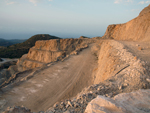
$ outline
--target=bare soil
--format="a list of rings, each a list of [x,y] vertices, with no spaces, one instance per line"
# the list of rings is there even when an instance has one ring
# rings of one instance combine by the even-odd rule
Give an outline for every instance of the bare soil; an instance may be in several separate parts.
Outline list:
[[[45,111],[46,110],[59,100],[67,98],[74,96],[82,90],[83,88],[88,86],[92,84],[92,82],[93,82],[91,78],[94,67],[97,65],[97,61],[95,56],[91,53],[91,45],[90,47],[82,51],[79,55],[75,56],[71,56],[67,59],[62,62],[53,63],[53,64],[40,70],[38,71],[40,72],[33,74],[35,75],[29,78],[31,79],[24,80],[26,81],[11,84],[8,86],[2,89],[3,91],[0,96],[0,112],[4,110],[9,106],[20,106],[22,105],[30,109],[35,112],[41,111]],[[29,75],[29,73],[27,72],[19,75],[17,76],[21,76],[24,77]],[[20,79],[24,79],[22,78],[20,77]]]

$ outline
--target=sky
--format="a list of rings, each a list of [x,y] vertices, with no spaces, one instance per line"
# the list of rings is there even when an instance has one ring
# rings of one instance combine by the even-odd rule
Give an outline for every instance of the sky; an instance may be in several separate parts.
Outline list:
[[[7,39],[27,39],[36,34],[48,34],[64,38],[77,38],[81,36],[93,37],[98,36],[103,36],[106,30],[108,25],[112,24],[116,24],[125,23],[134,18],[137,17],[142,9],[150,4],[150,0],[0,0],[0,38]]]

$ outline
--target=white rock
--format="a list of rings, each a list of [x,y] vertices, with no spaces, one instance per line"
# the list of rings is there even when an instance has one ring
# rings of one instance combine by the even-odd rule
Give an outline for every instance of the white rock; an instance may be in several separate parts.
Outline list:
[[[145,80],[148,82],[150,82],[150,79],[148,78]]]
[[[150,113],[150,89],[146,89],[148,90],[141,90],[134,92],[129,93],[125,93],[117,95],[112,99],[107,97],[99,96],[91,101],[86,108],[85,113]]]
[[[72,107],[72,105],[70,101],[68,101],[68,105]]]
[[[79,107],[79,104],[75,102],[74,105],[75,108]]]
[[[93,99],[88,105],[86,108],[85,113],[125,113],[125,109],[124,109],[121,107],[116,103],[115,102],[114,100],[107,97],[101,96],[97,96],[97,98]]]

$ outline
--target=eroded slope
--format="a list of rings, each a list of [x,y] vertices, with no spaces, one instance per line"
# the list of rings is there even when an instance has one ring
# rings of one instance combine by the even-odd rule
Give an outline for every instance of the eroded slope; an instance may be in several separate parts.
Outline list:
[[[149,6],[143,9],[139,15],[139,16],[132,20],[128,22],[123,24],[109,25],[106,31],[104,36],[102,37],[105,38],[110,38],[118,40],[124,40],[141,41],[150,41],[150,37],[149,39],[150,33],[150,4]]]

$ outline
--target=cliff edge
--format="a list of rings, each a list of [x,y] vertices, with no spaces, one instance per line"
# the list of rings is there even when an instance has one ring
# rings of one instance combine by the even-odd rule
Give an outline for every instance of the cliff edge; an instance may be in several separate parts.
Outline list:
[[[140,12],[139,16],[132,20],[126,23],[122,24],[116,24],[110,25],[108,26],[106,31],[103,37],[104,38],[114,39],[119,40],[141,41],[150,41],[150,37],[149,39],[150,33],[150,5],[149,5]]]

